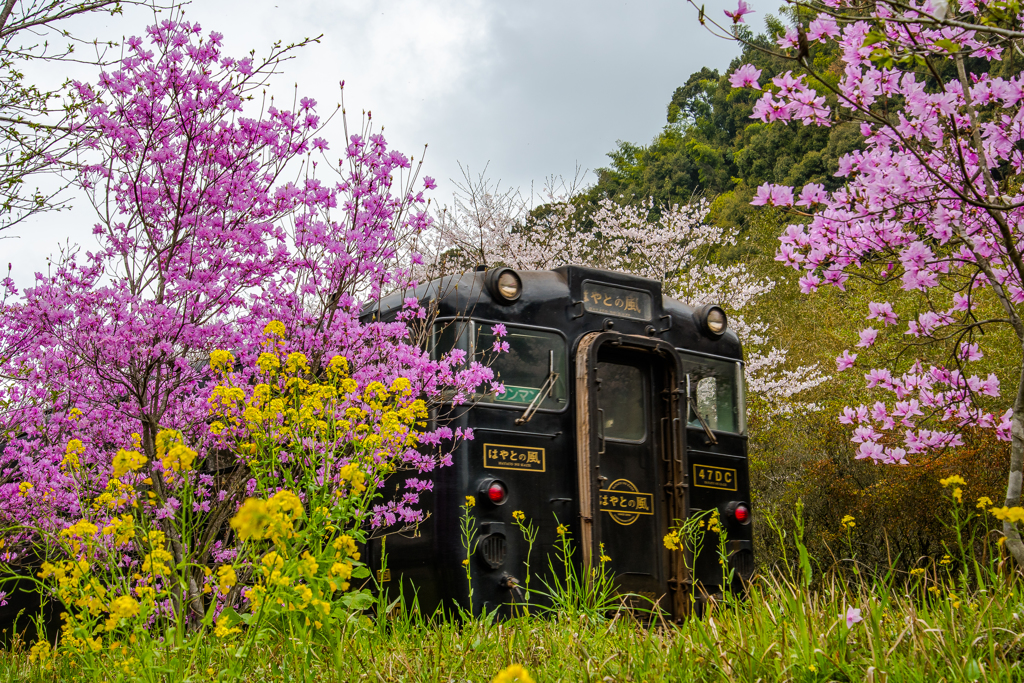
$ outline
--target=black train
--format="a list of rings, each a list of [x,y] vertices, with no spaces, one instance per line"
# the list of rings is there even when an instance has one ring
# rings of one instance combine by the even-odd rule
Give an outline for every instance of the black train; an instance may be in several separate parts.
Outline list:
[[[508,614],[523,578],[526,544],[512,520],[517,509],[541,527],[530,563],[535,574],[545,574],[555,549],[557,523],[565,523],[577,548],[574,559],[584,567],[598,562],[602,546],[620,591],[654,598],[676,621],[688,616],[690,587],[699,582],[698,599],[723,589],[716,537],[709,535],[689,577],[681,552],[667,550],[662,538],[686,516],[717,507],[727,533],[735,591],[753,572],[752,540],[741,344],[718,306],[691,307],[662,295],[661,283],[628,275],[568,265],[549,271],[482,270],[431,282],[414,293],[437,312],[431,343],[434,354],[458,348],[479,359],[494,359],[492,366],[507,391],[452,413],[451,427],[472,428],[475,438],[456,447],[453,465],[434,471],[434,489],[420,500],[430,517],[413,532],[386,537],[387,573],[381,573],[381,540],[371,542],[367,558],[390,594],[416,595],[424,612],[460,604],[478,614],[483,609]],[[473,598],[470,606],[459,523],[461,508],[469,494],[476,497],[477,546],[472,559]],[[372,316],[387,321],[402,308],[401,294],[382,299]],[[510,350],[493,358],[494,324],[505,324]]]

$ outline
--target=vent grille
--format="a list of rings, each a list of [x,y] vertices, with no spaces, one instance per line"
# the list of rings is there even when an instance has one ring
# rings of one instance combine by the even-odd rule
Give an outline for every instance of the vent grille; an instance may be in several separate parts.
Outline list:
[[[731,562],[738,575],[745,581],[750,579],[754,571],[754,559],[752,550],[748,549],[743,549],[734,553],[731,558]]]
[[[505,559],[507,550],[506,541],[504,534],[497,533],[486,536],[480,540],[478,548],[479,554],[491,569],[497,569],[502,565]]]

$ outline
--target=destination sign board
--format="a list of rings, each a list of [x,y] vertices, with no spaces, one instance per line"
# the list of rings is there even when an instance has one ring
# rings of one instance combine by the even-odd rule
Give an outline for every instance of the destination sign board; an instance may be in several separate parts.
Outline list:
[[[652,320],[652,298],[650,293],[636,290],[588,282],[583,283],[582,289],[584,309],[588,312],[638,320]]]

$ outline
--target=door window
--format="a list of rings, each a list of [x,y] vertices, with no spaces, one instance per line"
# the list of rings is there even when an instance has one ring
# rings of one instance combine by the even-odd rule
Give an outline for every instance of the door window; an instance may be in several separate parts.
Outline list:
[[[598,406],[602,412],[598,417],[602,421],[603,434],[606,439],[640,442],[645,440],[647,427],[645,399],[645,378],[640,368],[635,366],[600,361],[597,365],[597,377],[599,381]]]

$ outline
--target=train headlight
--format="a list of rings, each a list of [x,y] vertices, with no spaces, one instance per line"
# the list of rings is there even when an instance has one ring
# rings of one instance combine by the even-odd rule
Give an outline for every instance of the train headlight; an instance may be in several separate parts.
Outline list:
[[[702,327],[708,332],[715,336],[721,336],[726,331],[728,324],[727,317],[723,309],[716,305],[704,305],[697,310],[697,317]]]
[[[522,282],[520,277],[513,269],[507,268],[490,269],[485,276],[485,284],[494,299],[502,303],[511,303],[519,299],[522,293]]]

